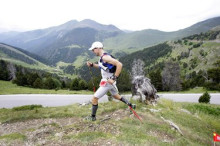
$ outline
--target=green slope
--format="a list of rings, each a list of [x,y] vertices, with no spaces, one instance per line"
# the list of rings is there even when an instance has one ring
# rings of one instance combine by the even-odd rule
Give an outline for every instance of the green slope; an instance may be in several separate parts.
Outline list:
[[[202,32],[206,32],[215,27],[219,25],[220,25],[220,17],[215,17],[217,18],[212,18],[195,24],[187,28],[176,31],[170,32],[165,32],[157,30],[151,30],[151,29],[139,31],[134,32],[126,34],[122,34],[115,37],[109,38],[104,40],[104,43],[107,49],[113,51],[114,54],[118,54],[116,53],[119,52],[131,53],[142,49],[148,47],[161,43],[165,41],[174,40],[180,39],[187,36],[195,34],[198,34]]]
[[[19,49],[15,47],[9,46],[10,45],[0,43],[0,59],[5,61],[10,62],[17,65],[20,65],[27,68],[42,70],[49,72],[62,72],[49,66],[43,63],[38,60],[37,59],[40,58],[40,57],[23,50]],[[37,58],[35,59],[33,58]]]
[[[215,31],[210,31],[206,33],[198,34],[184,38],[184,39],[176,41],[171,41],[167,42],[147,48],[143,49],[145,50],[135,52],[121,58],[120,59],[126,68],[130,70],[131,69],[131,65],[134,59],[142,59],[145,63],[145,67],[148,68],[170,60],[174,60],[178,61],[181,67],[182,71],[182,73],[189,73],[194,71],[198,72],[200,70],[206,70],[212,67],[213,67],[213,63],[214,63],[219,59],[220,53],[220,31],[216,29]],[[187,67],[184,67],[185,62],[187,65]]]

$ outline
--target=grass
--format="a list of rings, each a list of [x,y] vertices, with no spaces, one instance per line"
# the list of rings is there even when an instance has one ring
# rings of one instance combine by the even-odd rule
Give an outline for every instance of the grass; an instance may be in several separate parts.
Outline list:
[[[24,141],[26,138],[27,137],[19,133],[13,133],[11,134],[0,136],[0,140],[3,139],[11,140],[20,139]]]
[[[114,102],[100,103],[97,115],[97,121],[91,122],[83,121],[82,118],[89,114],[91,109],[91,105],[81,106],[75,105],[77,104],[67,106],[57,107],[49,107],[25,110],[0,109],[0,123],[5,124],[3,123],[11,124],[22,121],[22,123],[29,122],[35,119],[60,119],[75,118],[74,123],[71,123],[63,125],[55,121],[51,121],[51,123],[39,123],[38,129],[46,129],[51,128],[58,133],[63,133],[62,138],[57,138],[54,132],[47,132],[46,141],[60,142],[61,141],[65,142],[69,144],[77,143],[79,145],[86,145],[91,144],[103,145],[107,144],[118,145],[175,145],[212,145],[213,138],[212,137],[214,132],[220,133],[220,105],[203,104],[195,103],[177,103],[170,100],[160,99],[156,107],[149,105],[148,106],[133,100],[137,105],[136,111],[142,119],[143,123],[142,124],[133,116],[128,113],[130,113],[122,102]],[[37,129],[35,129],[29,127],[25,130],[21,131],[21,133],[17,132],[0,136],[0,144],[2,139],[8,139],[12,140],[21,139],[25,142],[28,133],[33,132],[34,134]],[[170,125],[162,120],[161,117],[174,123],[181,129],[183,136],[178,132],[171,129]],[[112,119],[105,121],[100,121],[107,115],[112,115]],[[152,112],[148,109],[154,109],[161,110],[158,112]],[[183,112],[182,109],[188,110],[188,112]]]
[[[5,81],[0,80],[0,95],[15,94],[93,94],[93,92],[92,91],[82,90],[78,91],[62,90],[54,90],[38,89],[26,87],[20,86],[16,86],[18,85],[11,83],[13,82]],[[197,87],[186,91],[182,91],[176,92],[177,91],[163,92],[157,92],[160,93],[203,93],[207,91],[202,87]],[[209,93],[219,93],[219,91],[209,91]],[[131,92],[126,92],[122,94],[131,94]]]
[[[40,105],[23,105],[25,106],[21,106],[12,108],[13,110],[18,111],[31,110],[38,109],[36,108],[41,108],[44,106]]]
[[[90,91],[81,90],[77,91],[63,90],[54,90],[38,89],[32,88],[20,86],[16,86],[18,85],[11,83],[13,82],[5,81],[0,80],[0,95],[15,94],[91,94],[94,92]]]

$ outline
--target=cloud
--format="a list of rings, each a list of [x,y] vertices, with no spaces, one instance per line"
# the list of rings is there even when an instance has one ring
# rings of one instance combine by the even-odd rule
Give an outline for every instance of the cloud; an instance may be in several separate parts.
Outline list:
[[[17,1],[11,0],[0,0],[1,5],[0,14],[0,27],[5,26],[9,27],[15,25],[19,28],[33,29],[49,27],[59,25],[71,20],[76,19],[76,20],[91,19],[103,24],[111,24],[115,25],[121,29],[137,30],[148,29],[157,29],[167,31],[172,31],[187,27],[197,22],[216,16],[220,16],[220,9],[218,8],[220,4],[219,0],[146,0],[108,0],[70,0],[21,0]]]

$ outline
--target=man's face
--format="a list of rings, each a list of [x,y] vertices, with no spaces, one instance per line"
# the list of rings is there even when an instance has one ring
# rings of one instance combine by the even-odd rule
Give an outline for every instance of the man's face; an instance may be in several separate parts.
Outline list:
[[[95,48],[92,50],[95,55],[98,56],[99,56],[99,49],[97,48]]]

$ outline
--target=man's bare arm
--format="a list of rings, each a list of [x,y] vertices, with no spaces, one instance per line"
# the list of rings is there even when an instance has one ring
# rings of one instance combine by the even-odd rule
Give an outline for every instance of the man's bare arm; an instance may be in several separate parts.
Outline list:
[[[106,62],[110,64],[112,64],[116,66],[116,71],[114,75],[117,77],[119,77],[120,73],[121,73],[122,67],[123,66],[122,63],[115,59],[110,56],[106,56],[108,55],[104,56],[102,57],[104,58],[102,58],[104,62]]]

